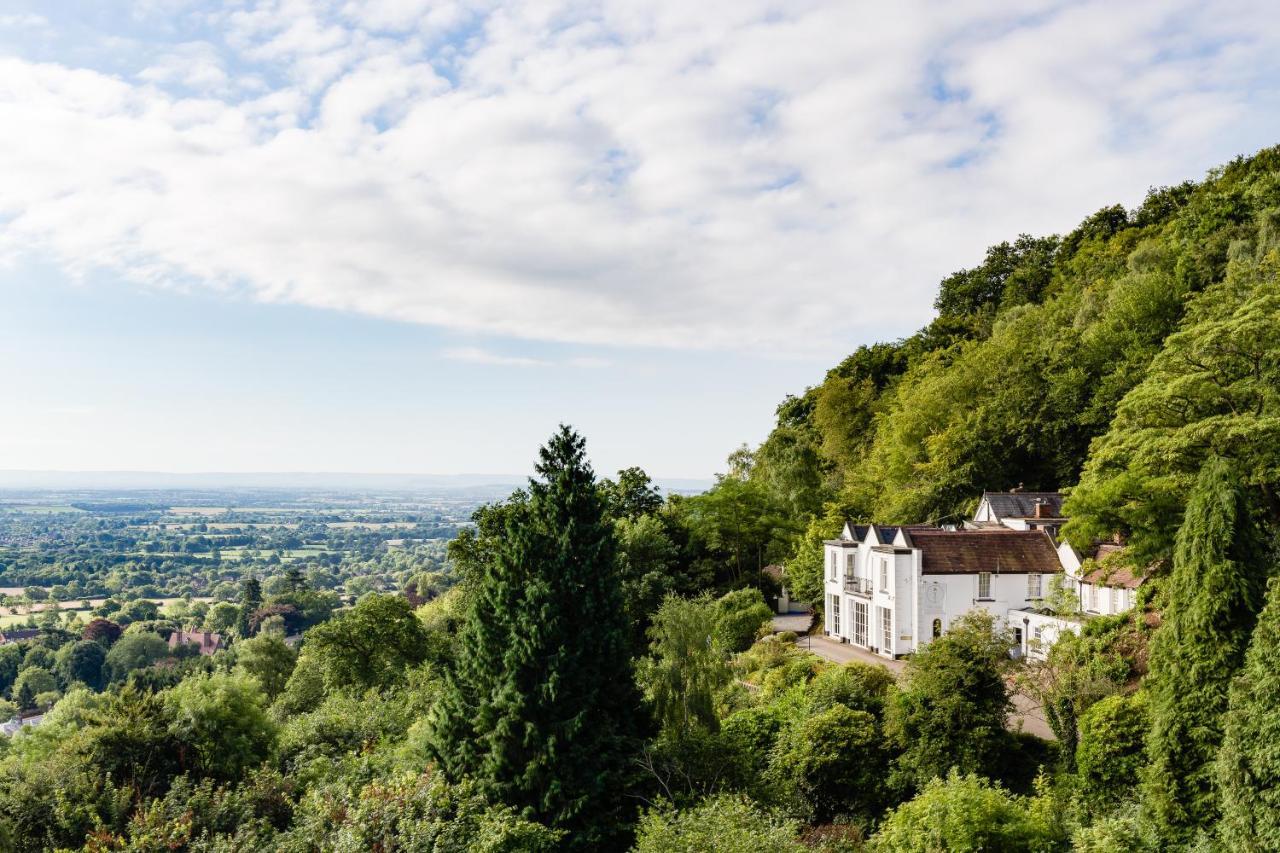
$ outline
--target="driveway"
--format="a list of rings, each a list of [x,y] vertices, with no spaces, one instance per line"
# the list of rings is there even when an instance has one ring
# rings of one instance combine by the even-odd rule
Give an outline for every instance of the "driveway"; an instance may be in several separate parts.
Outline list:
[[[798,637],[797,645],[824,659],[840,664],[857,662],[883,666],[898,675],[905,669],[906,662],[902,660],[890,660],[852,645],[838,642],[821,635],[812,635]],[[1033,700],[1015,692],[1011,683],[1009,692],[1016,710],[1008,718],[1008,729],[1023,731],[1046,740],[1054,740],[1055,736],[1045,720],[1042,710]]]
[[[789,631],[799,634],[803,634],[808,630],[812,620],[812,614],[808,612],[798,612],[774,616],[772,622],[772,629],[774,633],[779,633]]]

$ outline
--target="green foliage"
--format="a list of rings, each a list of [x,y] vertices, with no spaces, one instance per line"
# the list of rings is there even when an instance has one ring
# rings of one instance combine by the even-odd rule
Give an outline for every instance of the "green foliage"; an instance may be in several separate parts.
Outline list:
[[[635,853],[802,853],[807,849],[798,841],[799,823],[763,811],[746,799],[729,795],[721,795],[709,799],[697,807],[689,810],[655,809],[648,811],[641,820],[634,849]]]
[[[1144,745],[1149,719],[1146,693],[1140,692],[1128,694],[1114,694],[1100,700],[1081,715],[1079,743],[1076,752],[1076,765],[1084,796],[1096,807],[1109,807],[1130,797],[1135,789],[1146,761]]]
[[[639,697],[634,683],[612,529],[580,436],[564,426],[541,451],[527,498],[509,502],[500,513],[502,536],[478,541],[477,560],[467,573],[471,589],[455,671],[448,673],[444,695],[435,715],[433,749],[451,778],[474,777],[485,794],[553,827],[570,831],[569,840],[577,847],[606,844],[629,824],[623,793],[635,763]]]
[[[257,678],[268,698],[273,699],[283,691],[297,661],[297,653],[279,636],[263,632],[251,639],[238,642],[234,648],[236,666],[251,676]]]
[[[838,816],[858,818],[866,822],[876,815],[886,799],[886,781],[889,758],[880,726],[874,715],[837,704],[801,720],[784,731],[775,747],[771,762],[771,772],[811,822],[826,823]]]
[[[904,673],[903,688],[890,697],[885,729],[902,751],[897,766],[915,786],[924,787],[930,780],[946,776],[952,769],[995,777],[1011,742],[1004,724],[1012,706],[1003,676],[1008,666],[1009,637],[994,628],[993,618],[982,611],[974,611],[955,621],[943,636],[930,642],[911,658]]]
[[[1024,799],[1009,794],[998,786],[976,775],[963,775],[954,770],[945,778],[930,781],[916,798],[896,808],[889,814],[872,840],[871,848],[879,853],[935,853],[939,851],[1025,851],[1029,853],[1059,849],[1062,840],[1053,826],[1034,811]]]
[[[745,651],[760,637],[762,631],[772,618],[773,612],[765,602],[762,593],[757,588],[743,588],[727,593],[714,603],[714,641],[719,648],[729,653]]]
[[[78,682],[86,685],[95,690],[100,690],[104,684],[104,669],[107,653],[101,644],[90,640],[81,640],[60,650],[57,666],[58,674],[64,684],[69,685]]]
[[[301,803],[296,826],[278,842],[281,853],[324,850],[336,853],[364,853],[372,850],[401,851],[434,851],[444,853],[550,853],[558,849],[562,834],[519,817],[511,808],[491,807],[470,783],[449,787],[438,776],[405,774],[368,783],[354,792],[334,786],[316,789]]]
[[[1152,724],[1148,742],[1150,765],[1144,784],[1145,796],[1163,836],[1187,839],[1198,829],[1208,827],[1217,819],[1218,803],[1214,781],[1214,758],[1222,738],[1222,717],[1227,708],[1229,684],[1240,665],[1261,603],[1265,571],[1246,493],[1234,468],[1225,460],[1213,459],[1205,464],[1190,498],[1177,541],[1165,620],[1152,641],[1148,683]]]
[[[123,681],[130,672],[150,666],[168,655],[168,644],[156,634],[147,632],[123,635],[111,648],[105,658],[105,668],[110,680],[114,682]]]
[[[717,618],[718,604],[707,596],[687,600],[672,595],[666,599],[654,617],[649,633],[651,638],[650,655],[637,664],[637,678],[664,731],[680,736],[698,727],[713,732],[719,728],[715,705],[716,694],[729,680],[731,673],[721,646],[713,641],[718,627]]]
[[[1280,676],[1280,579],[1272,578],[1266,605],[1259,617],[1240,675],[1232,685],[1224,727],[1225,732],[1217,766],[1222,815],[1220,834],[1228,849],[1243,851],[1280,850]]]
[[[397,594],[385,595],[370,594],[364,597],[351,610],[339,613],[333,619],[310,630],[306,636],[306,657],[317,667],[328,690],[382,688],[402,682],[408,670],[424,662],[427,654],[427,635],[407,599]]]
[[[266,712],[268,698],[256,678],[242,674],[214,673],[189,677],[167,693],[166,700],[173,720],[172,729],[185,746],[184,761],[187,771],[225,781],[232,781],[267,758],[275,743],[276,727]]]
[[[605,498],[608,512],[615,518],[635,521],[647,515],[657,512],[663,504],[661,495],[647,474],[637,466],[618,471],[617,480],[605,479],[600,483],[600,488]]]
[[[24,710],[37,707],[36,697],[41,694],[57,690],[57,681],[53,673],[41,666],[30,666],[20,671],[13,687],[13,694],[18,703]]]

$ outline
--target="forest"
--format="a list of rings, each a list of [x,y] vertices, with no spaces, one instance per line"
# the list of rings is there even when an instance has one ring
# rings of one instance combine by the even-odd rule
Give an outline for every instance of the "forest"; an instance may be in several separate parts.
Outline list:
[[[1215,168],[1203,181],[1153,189],[1138,208],[1104,207],[1065,236],[1017,236],[940,282],[934,321],[910,338],[860,347],[812,387],[782,401],[766,441],[734,452],[714,487],[699,496],[662,495],[639,468],[597,477],[583,436],[564,426],[542,446],[529,485],[459,525],[442,566],[397,565],[381,585],[342,596],[295,567],[277,566],[267,590],[252,562],[220,605],[227,646],[207,655],[164,639],[209,619],[117,610],[0,646],[5,701],[45,713],[0,746],[0,850],[554,851],[1049,851],[1280,850],[1280,578],[1280,147]],[[1064,635],[1041,664],[1011,660],[1009,636],[991,619],[974,613],[913,655],[899,677],[876,664],[828,664],[770,625],[773,582],[763,567],[782,562],[792,596],[822,606],[822,546],[846,521],[946,524],[968,516],[983,491],[1016,487],[1067,492],[1065,537],[1083,552],[1100,541],[1124,543],[1121,560],[1148,579],[1132,612],[1089,619],[1078,635]],[[1055,736],[1041,740],[1012,725],[1015,693],[1035,698]]]

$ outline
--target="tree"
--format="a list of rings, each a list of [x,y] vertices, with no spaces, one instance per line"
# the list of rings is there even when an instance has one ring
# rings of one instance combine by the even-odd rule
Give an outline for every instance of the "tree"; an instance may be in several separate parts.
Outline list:
[[[855,817],[870,821],[884,805],[889,754],[884,747],[880,726],[872,714],[835,704],[825,710],[802,719],[785,731],[775,748],[771,761],[771,774],[779,779],[815,823],[826,823],[838,816]]]
[[[283,691],[297,661],[297,653],[279,636],[266,632],[260,632],[257,636],[237,643],[234,647],[234,654],[237,667],[258,680],[269,699],[273,699]]]
[[[262,606],[262,593],[260,581],[254,575],[249,575],[242,581],[239,608],[236,624],[236,632],[242,639],[251,636],[251,626],[250,621],[253,613]]]
[[[799,823],[762,811],[748,799],[739,796],[721,795],[709,799],[690,810],[655,809],[646,813],[639,826],[635,853],[803,853],[809,849],[799,842]]]
[[[676,575],[680,551],[667,532],[663,521],[654,515],[645,515],[634,520],[626,518],[619,519],[615,525],[618,548],[619,569],[627,621],[631,624],[636,648],[642,648],[644,634],[650,619],[668,595],[689,592],[687,580]]]
[[[715,705],[716,693],[728,682],[731,674],[721,647],[712,641],[716,619],[716,606],[708,596],[691,599],[670,596],[662,604],[649,631],[651,656],[639,662],[637,676],[664,730],[678,737],[698,728],[713,732],[719,728]]]
[[[140,632],[125,635],[112,646],[105,657],[105,667],[111,681],[116,682],[123,681],[130,672],[150,666],[168,655],[168,644],[156,634],[147,632]]]
[[[586,457],[584,439],[563,426],[543,448],[526,498],[509,502],[501,513],[503,536],[485,544],[467,578],[471,589],[456,670],[448,674],[444,694],[434,717],[432,749],[450,777],[473,776],[492,800],[508,803],[550,826],[568,831],[576,847],[615,846],[629,822],[624,798],[636,751],[638,695],[632,675],[612,527]]]
[[[1096,644],[1074,632],[1066,631],[1050,648],[1044,660],[1028,662],[1018,677],[1018,686],[1038,704],[1060,745],[1059,758],[1064,770],[1070,772],[1074,770],[1080,716],[1094,703],[1117,690],[1128,673],[1129,665],[1116,655],[1099,648]]]
[[[1146,765],[1144,741],[1149,725],[1146,693],[1139,692],[1131,694],[1114,694],[1100,700],[1081,715],[1079,740],[1075,761],[1085,797],[1096,807],[1108,808],[1130,796],[1139,782],[1141,769]]]
[[[1224,725],[1224,738],[1217,762],[1217,775],[1222,807],[1221,836],[1228,849],[1251,852],[1280,849],[1280,754],[1276,751],[1280,742],[1280,579],[1272,578],[1265,606],[1257,622],[1242,670],[1230,689],[1228,710]]]
[[[920,649],[906,665],[903,688],[891,697],[887,712],[886,727],[888,735],[902,750],[898,767],[919,787],[933,779],[945,777],[951,769],[994,777],[1011,742],[1005,726],[1011,703],[1004,679],[1011,642],[1004,632],[995,630],[993,617],[982,611],[974,611],[953,622],[947,633]]]
[[[727,654],[745,651],[758,639],[764,626],[770,622],[773,612],[765,602],[762,593],[757,588],[743,588],[727,593],[715,602],[714,640]]]
[[[618,471],[616,480],[606,479],[601,482],[600,488],[605,497],[608,512],[616,519],[627,519],[633,521],[657,511],[663,504],[660,492],[653,484],[649,476],[638,466]]]
[[[205,626],[208,630],[224,634],[230,632],[236,625],[240,615],[240,609],[235,605],[228,602],[217,602],[211,606],[206,617]]]
[[[370,594],[359,601],[355,607],[312,629],[307,634],[306,655],[320,668],[325,685],[331,691],[350,687],[359,690],[372,688],[383,689],[403,682],[409,669],[423,663],[427,654],[427,639],[425,631],[406,599],[398,594]]]
[[[119,639],[123,631],[119,625],[107,619],[101,618],[94,618],[86,626],[82,635],[84,639],[97,642],[105,646],[109,646]]]
[[[237,780],[250,768],[259,764],[270,754],[276,735],[275,725],[266,712],[267,698],[256,678],[240,673],[193,674],[166,693],[166,704],[172,719],[171,731],[188,749],[182,753],[184,771],[227,781]]]
[[[1173,839],[1188,839],[1197,829],[1210,827],[1217,817],[1218,803],[1214,781],[1214,759],[1221,742],[1223,715],[1227,708],[1229,684],[1241,665],[1260,604],[1265,574],[1257,532],[1250,517],[1246,494],[1236,469],[1223,459],[1212,459],[1203,468],[1190,499],[1177,539],[1164,621],[1152,639],[1148,679],[1152,724],[1148,740],[1149,771],[1145,777],[1144,796],[1163,835]]]
[[[67,651],[64,657],[60,649],[57,671],[63,683],[69,686],[78,681],[95,690],[100,690],[104,685],[104,675],[103,671],[107,653],[101,644],[92,640],[82,640],[66,647]]]
[[[1009,794],[997,785],[976,775],[963,775],[954,770],[945,778],[931,780],[917,797],[891,811],[873,839],[873,849],[880,853],[935,853],[939,851],[999,851],[1032,853],[1056,848],[1062,840],[1052,826],[1030,809],[1025,800]]]
[[[13,695],[24,710],[35,707],[37,695],[57,690],[57,682],[55,676],[47,669],[37,666],[32,666],[24,669],[19,673],[13,687]]]

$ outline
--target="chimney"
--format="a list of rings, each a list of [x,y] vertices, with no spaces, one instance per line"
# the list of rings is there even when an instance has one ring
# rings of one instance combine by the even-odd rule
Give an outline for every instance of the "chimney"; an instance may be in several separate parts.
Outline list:
[[[1034,517],[1038,519],[1048,518],[1052,517],[1049,511],[1049,504],[1041,499],[1036,499],[1035,506]]]
[[[1009,492],[1012,494],[1020,493],[1024,491],[1024,485],[1020,482],[1017,486],[1010,489]]]

